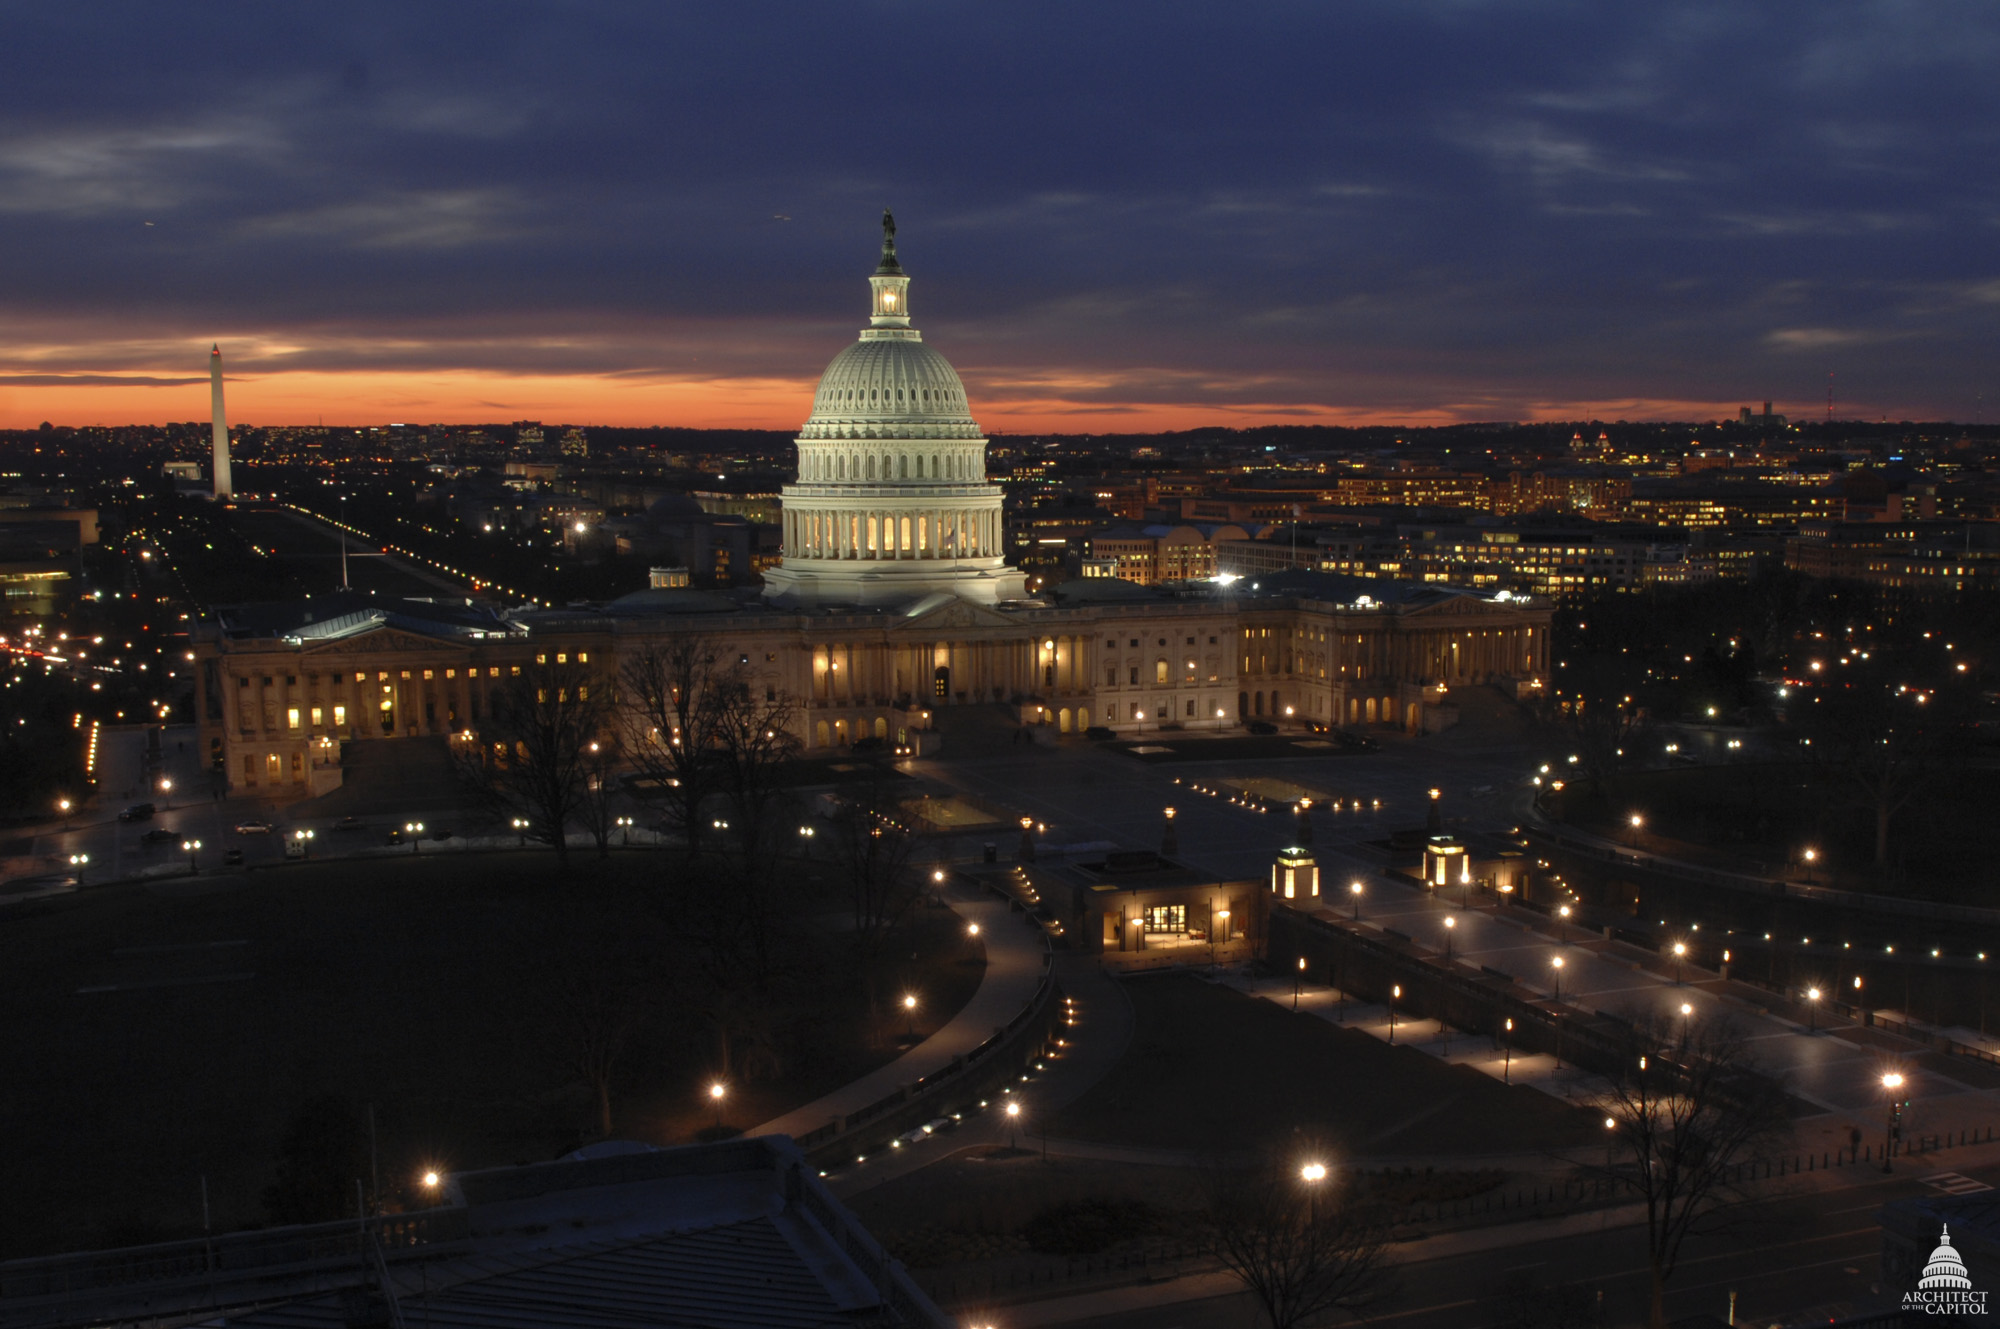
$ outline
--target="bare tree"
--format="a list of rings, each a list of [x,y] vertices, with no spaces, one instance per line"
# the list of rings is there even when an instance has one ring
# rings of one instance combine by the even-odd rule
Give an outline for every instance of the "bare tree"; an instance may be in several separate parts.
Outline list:
[[[1336,1174],[1308,1183],[1294,1164],[1274,1162],[1248,1171],[1212,1170],[1209,1180],[1208,1219],[1214,1231],[1218,1257],[1251,1294],[1271,1329],[1296,1329],[1334,1311],[1358,1312],[1374,1301],[1389,1284],[1388,1230],[1380,1215],[1342,1191]]]
[[[588,745],[583,762],[583,786],[577,806],[578,818],[592,837],[600,858],[608,857],[610,838],[616,826],[617,771],[622,761],[622,746],[615,728],[607,731]]]
[[[493,696],[490,716],[481,734],[461,752],[461,769],[478,796],[496,808],[527,817],[530,836],[554,846],[561,864],[567,866],[566,831],[583,804],[593,755],[591,745],[602,737],[610,714],[607,689],[601,677],[586,667],[549,663],[545,654],[535,665],[526,666]]]
[[[876,780],[845,795],[831,823],[834,863],[847,896],[852,922],[851,937],[866,988],[871,1011],[878,1011],[879,985],[887,939],[922,897],[925,878],[910,864],[916,841],[900,818],[904,814],[886,785]]]
[[[627,659],[622,670],[623,690],[619,718],[625,749],[639,774],[654,783],[664,800],[668,821],[679,831],[692,854],[700,855],[709,829],[706,806],[716,787],[711,737],[718,698],[717,677],[723,672],[713,642],[687,633],[647,647]]]
[[[1801,706],[1815,758],[1848,786],[1856,801],[1874,819],[1874,865],[1886,868],[1892,821],[1904,808],[1951,771],[1967,747],[1970,732],[1967,697],[1959,686],[1916,686],[1896,681],[1895,665],[1853,659],[1843,667],[1841,678],[1815,688],[1810,704]]]
[[[552,990],[551,1011],[561,1063],[588,1086],[594,1099],[599,1135],[608,1137],[613,1131],[613,1091],[615,1074],[647,1014],[659,1005],[660,987],[652,961],[662,940],[650,928],[651,919],[620,916],[619,921],[582,921],[565,944],[556,948],[548,962],[560,966]]]
[[[1736,1182],[1746,1164],[1769,1155],[1788,1130],[1782,1086],[1757,1071],[1739,1029],[1726,1020],[1689,1020],[1654,1017],[1635,1020],[1620,1073],[1596,1103],[1606,1119],[1610,1140],[1603,1172],[1644,1201],[1651,1287],[1650,1326],[1665,1329],[1664,1295],[1686,1236],[1716,1224],[1719,1210],[1739,1197]]]

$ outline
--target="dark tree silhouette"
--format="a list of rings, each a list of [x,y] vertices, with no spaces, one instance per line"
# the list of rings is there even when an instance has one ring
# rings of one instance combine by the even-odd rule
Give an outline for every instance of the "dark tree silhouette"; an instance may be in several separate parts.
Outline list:
[[[1767,1157],[1790,1131],[1782,1086],[1758,1071],[1738,1028],[1727,1021],[1650,1017],[1633,1022],[1621,1062],[1623,1067],[1595,1104],[1609,1124],[1607,1161],[1600,1170],[1645,1204],[1647,1253],[1651,1282],[1650,1326],[1665,1329],[1664,1295],[1686,1236],[1716,1224],[1720,1209],[1740,1197],[1736,1182],[1744,1164]]]
[[[586,666],[553,662],[544,654],[535,665],[525,666],[492,696],[491,714],[482,730],[459,749],[460,768],[474,792],[493,809],[526,817],[531,837],[553,846],[562,865],[567,866],[567,830],[584,806],[590,777],[610,716],[610,700],[604,679]]]
[[[1213,1170],[1208,1179],[1207,1218],[1213,1229],[1217,1256],[1252,1296],[1271,1329],[1296,1329],[1337,1310],[1359,1312],[1380,1295],[1388,1285],[1387,1227],[1380,1215],[1341,1190],[1337,1173],[1311,1185],[1303,1181],[1296,1161],[1275,1161],[1250,1170]]]

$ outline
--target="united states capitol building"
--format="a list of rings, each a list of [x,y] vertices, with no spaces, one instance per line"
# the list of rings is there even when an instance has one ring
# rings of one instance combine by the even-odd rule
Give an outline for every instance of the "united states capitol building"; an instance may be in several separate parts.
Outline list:
[[[985,477],[985,445],[960,376],[913,325],[909,285],[888,223],[880,262],[870,278],[869,326],[826,367],[797,443],[797,479],[783,490],[783,559],[757,597],[665,588],[567,609],[519,609],[462,601],[330,598],[218,609],[196,632],[200,739],[235,793],[302,797],[338,785],[341,744],[349,740],[436,737],[474,730],[514,668],[547,659],[614,679],[623,659],[671,636],[699,634],[773,696],[795,698],[800,738],[809,750],[836,749],[868,737],[928,750],[949,707],[996,707],[1048,740],[1102,726],[1122,733],[1223,730],[1260,720],[1425,731],[1450,722],[1452,687],[1492,683],[1532,690],[1547,673],[1548,603],[1508,595],[1311,572],[1147,588],[1101,578],[1065,583],[1033,598],[1002,555],[1002,489]]]

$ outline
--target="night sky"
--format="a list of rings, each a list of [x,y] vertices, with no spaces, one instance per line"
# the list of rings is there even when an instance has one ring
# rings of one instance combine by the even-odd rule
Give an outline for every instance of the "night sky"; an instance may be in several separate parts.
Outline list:
[[[1987,0],[1928,3],[1307,3],[459,4],[422,0],[390,6],[6,4],[0,16],[0,427],[204,418],[207,345],[220,340],[232,374],[232,419],[256,423],[511,420],[796,427],[819,371],[863,323],[882,206],[895,208],[917,325],[963,372],[988,430],[1073,432],[1293,421],[1711,418],[1769,398],[1793,414],[1823,414],[1830,372],[1840,416],[1992,421],[2000,391],[2000,12]]]

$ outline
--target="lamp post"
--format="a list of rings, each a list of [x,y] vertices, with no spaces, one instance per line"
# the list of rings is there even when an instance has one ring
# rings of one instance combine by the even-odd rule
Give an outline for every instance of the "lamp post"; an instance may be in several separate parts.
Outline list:
[[[1177,826],[1176,821],[1177,809],[1171,805],[1163,809],[1164,820],[1161,851],[1163,858],[1178,855]]]
[[[619,828],[621,835],[621,846],[629,846],[630,830],[635,820],[629,816],[622,816],[617,818],[615,823]]]
[[[1567,926],[1571,913],[1571,907],[1566,904],[1558,907],[1557,914],[1559,922],[1559,943],[1567,945]]]
[[[85,870],[89,861],[89,855],[85,853],[70,854],[68,861],[75,870],[79,887],[85,886]]]
[[[1629,824],[1631,832],[1630,842],[1636,847],[1639,837],[1639,833],[1643,823],[1642,814],[1634,813],[1629,816]]]
[[[719,1081],[711,1082],[708,1091],[708,1095],[713,1106],[715,1126],[719,1131],[723,1124],[722,1109],[727,1090],[726,1085]]]
[[[1363,883],[1357,880],[1351,883],[1349,887],[1353,902],[1353,918],[1357,923],[1360,919],[1359,909],[1364,888]]]
[[[1015,1149],[1017,1143],[1017,1131],[1021,1108],[1018,1101],[1009,1101],[1005,1108],[1005,1113],[1009,1126],[1009,1150]]]
[[[1561,1002],[1560,987],[1561,972],[1564,966],[1564,958],[1556,955],[1551,961],[1553,972],[1553,991],[1552,1000],[1557,1003]]]
[[[189,875],[195,875],[198,869],[196,855],[203,845],[199,839],[185,839],[181,845],[182,851],[188,855]]]
[[[1806,988],[1805,994],[1807,1001],[1809,1016],[1809,1032],[1816,1032],[1816,1016],[1817,1006],[1821,996],[1821,991],[1817,986]]]
[[[424,823],[413,821],[405,824],[405,833],[411,838],[413,856],[420,852],[421,836],[424,829]]]
[[[1400,998],[1401,992],[1400,985],[1392,985],[1390,1000],[1388,1004],[1388,1043],[1393,1045],[1395,1034],[1395,1017],[1396,1011],[1395,1002]]]
[[[1301,1178],[1306,1187],[1309,1201],[1309,1222],[1316,1224],[1316,1212],[1317,1194],[1320,1186],[1327,1176],[1327,1168],[1321,1162],[1311,1161],[1302,1166],[1300,1173]]]
[[[1672,952],[1676,960],[1676,985],[1684,983],[1686,946],[1684,942],[1674,942]]]
[[[1299,1007],[1300,997],[1303,975],[1307,966],[1306,958],[1300,955],[1297,959],[1295,978],[1293,1010],[1297,1011]]]
[[[914,1012],[918,1003],[917,997],[913,994],[905,994],[901,1001],[906,1013],[906,1037],[914,1039]]]
[[[1892,1159],[1895,1144],[1900,1134],[1900,1120],[1903,1104],[1898,1095],[1904,1083],[1904,1075],[1891,1071],[1882,1077],[1882,1083],[1889,1096],[1888,1113],[1885,1128],[1885,1146],[1882,1170],[1887,1173],[1892,1171]]]
[[[1808,885],[1813,884],[1813,865],[1817,858],[1817,854],[1815,849],[1809,847],[1804,850],[1802,855],[1806,868],[1806,881]]]
[[[70,827],[70,815],[72,808],[72,803],[70,799],[65,797],[58,800],[57,806],[64,819],[64,830],[68,831]]]
[[[309,858],[310,845],[315,836],[315,832],[310,829],[296,829],[293,834],[294,841],[300,846],[300,858]]]
[[[1018,819],[1021,835],[1017,855],[1019,861],[1030,862],[1035,861],[1035,848],[1032,836],[1034,821],[1033,817],[1023,816]]]
[[[159,783],[159,791],[162,796],[165,808],[171,810],[172,806],[171,799],[171,794],[173,787],[172,779],[163,777]]]
[[[1511,1017],[1505,1019],[1503,1025],[1503,1085],[1510,1083],[1511,1061],[1511,1034],[1513,1030],[1513,1022]]]
[[[1445,929],[1445,957],[1448,961],[1452,956],[1452,939],[1454,934],[1456,921],[1455,917],[1447,916],[1443,921]]]
[[[516,831],[519,841],[519,847],[525,847],[526,833],[530,825],[529,819],[516,816],[511,819],[512,828]]]
[[[1693,1011],[1692,1003],[1682,1002],[1679,1011],[1683,1018],[1683,1025],[1682,1048],[1685,1049],[1689,1041],[1691,1030],[1691,1018]]]

